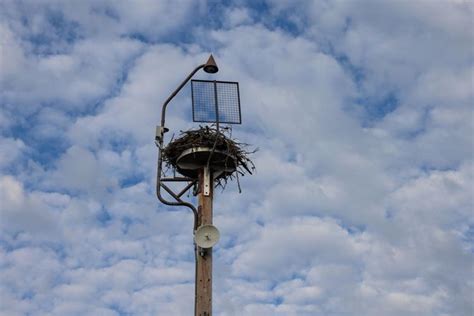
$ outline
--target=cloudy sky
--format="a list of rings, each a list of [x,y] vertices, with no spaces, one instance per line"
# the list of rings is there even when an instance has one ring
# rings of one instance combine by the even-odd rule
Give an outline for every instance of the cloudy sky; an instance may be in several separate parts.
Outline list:
[[[194,262],[191,213],[186,209],[161,206],[154,195],[157,151],[153,134],[160,117],[161,103],[189,72],[213,53],[221,71],[213,76],[200,72],[195,78],[240,81],[243,123],[234,127],[233,136],[261,149],[253,156],[258,173],[241,179],[242,195],[234,182],[223,192],[217,191],[214,222],[223,236],[214,250],[214,311],[216,315],[440,315],[465,316],[473,314],[474,271],[473,160],[473,18],[474,2],[459,0],[261,1],[168,1],[54,0],[22,1],[1,0],[0,13],[0,315],[192,315],[194,295]],[[173,133],[195,126],[190,120],[189,85],[170,105],[167,122]]]

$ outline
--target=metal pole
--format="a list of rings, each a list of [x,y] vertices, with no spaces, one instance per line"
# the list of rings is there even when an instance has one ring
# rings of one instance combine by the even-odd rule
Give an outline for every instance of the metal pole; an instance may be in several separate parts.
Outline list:
[[[196,67],[181,83],[171,94],[167,99],[162,106],[161,121],[161,125],[157,129],[155,137],[155,141],[158,147],[158,157],[157,166],[156,195],[159,201],[166,205],[175,206],[185,206],[189,208],[193,211],[194,217],[194,222],[193,231],[195,231],[197,227],[197,211],[193,205],[189,203],[183,201],[178,197],[174,197],[177,201],[175,202],[164,199],[161,193],[162,183],[162,168],[163,160],[162,153],[164,141],[164,133],[168,130],[165,126],[166,108],[170,102],[186,84],[194,75],[194,74],[202,68],[206,67],[206,64],[203,64]],[[173,179],[166,179],[166,181],[173,181]],[[168,189],[167,191],[169,194],[170,192]],[[178,179],[177,177],[175,181]]]
[[[196,265],[195,292],[195,316],[212,316],[212,248],[204,249],[195,245]],[[198,209],[198,226],[209,224],[212,224],[213,180],[212,174],[207,167],[200,170],[199,175],[199,189],[198,200],[199,204]]]
[[[217,83],[214,79],[214,96],[215,102],[216,120],[216,129],[218,133],[219,131],[219,113],[218,98],[217,87]]]

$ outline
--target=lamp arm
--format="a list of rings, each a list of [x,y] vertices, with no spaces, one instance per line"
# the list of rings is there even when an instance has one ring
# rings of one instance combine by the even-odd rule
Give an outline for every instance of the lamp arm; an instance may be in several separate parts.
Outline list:
[[[161,120],[161,127],[164,128],[165,126],[165,119],[166,109],[168,104],[177,94],[185,85],[194,75],[200,69],[205,67],[205,63],[195,68],[185,79],[177,88],[168,98],[164,103],[162,107]]]
[[[159,149],[157,169],[156,194],[159,201],[166,205],[175,206],[185,206],[191,209],[194,215],[194,232],[197,228],[198,214],[197,209],[190,203],[184,202],[179,198],[175,198],[178,202],[172,202],[164,199],[161,193],[161,181],[162,165],[163,161],[162,156],[162,152],[164,139],[165,127],[165,121],[166,109],[169,103],[195,74],[198,71],[206,65],[203,64],[196,67],[184,80],[171,94],[167,99],[162,106],[161,121],[160,129],[158,129],[155,141]]]

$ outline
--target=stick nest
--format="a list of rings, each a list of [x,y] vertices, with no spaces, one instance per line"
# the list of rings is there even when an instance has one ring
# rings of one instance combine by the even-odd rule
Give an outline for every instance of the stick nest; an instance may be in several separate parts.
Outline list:
[[[172,139],[168,145],[162,150],[163,160],[168,168],[174,170],[178,169],[177,162],[178,158],[185,150],[196,147],[208,147],[215,151],[220,151],[226,153],[235,158],[236,170],[231,173],[223,173],[217,177],[216,186],[220,186],[224,188],[228,180],[232,180],[236,177],[240,191],[239,176],[243,176],[248,173],[251,174],[256,169],[254,163],[250,160],[249,156],[257,151],[257,149],[252,150],[248,150],[249,145],[245,143],[241,143],[232,138],[231,132],[231,128],[220,128],[218,132],[213,126],[201,126],[197,129],[193,129],[181,132],[178,138]]]

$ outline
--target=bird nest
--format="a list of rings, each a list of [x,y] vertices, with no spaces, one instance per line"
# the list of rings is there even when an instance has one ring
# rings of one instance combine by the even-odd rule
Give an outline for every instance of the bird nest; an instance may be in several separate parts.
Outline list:
[[[232,165],[236,167],[229,172],[222,172],[216,178],[216,186],[220,186],[224,188],[228,180],[236,179],[240,190],[239,177],[247,174],[251,174],[255,169],[254,163],[250,160],[249,156],[257,151],[257,149],[252,150],[248,150],[249,146],[248,144],[238,142],[232,137],[230,128],[220,128],[219,131],[212,126],[201,126],[197,129],[193,129],[181,132],[178,138],[172,139],[168,145],[162,150],[162,158],[169,170],[180,170],[178,161],[183,152],[195,148],[203,147],[211,149],[211,157],[214,152],[224,153],[233,160]]]

